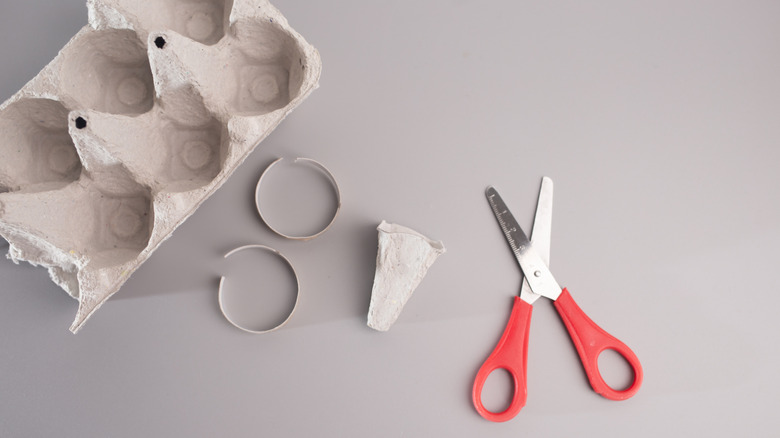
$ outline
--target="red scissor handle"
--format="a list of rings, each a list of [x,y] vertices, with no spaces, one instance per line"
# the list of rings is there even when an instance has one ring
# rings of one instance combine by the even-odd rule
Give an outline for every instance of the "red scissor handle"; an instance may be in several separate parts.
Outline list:
[[[643,378],[642,367],[637,357],[629,347],[602,329],[589,318],[574,301],[567,289],[564,289],[554,304],[564,323],[576,348],[591,385],[595,392],[610,400],[624,400],[633,396],[640,388]],[[634,379],[632,384],[624,390],[615,390],[606,383],[600,373],[598,366],[598,356],[606,349],[614,350],[626,360],[634,372]]]
[[[527,395],[526,378],[526,370],[528,343],[528,333],[533,306],[517,297],[515,297],[510,319],[498,344],[479,370],[474,383],[472,396],[474,405],[479,414],[486,419],[495,422],[501,422],[510,420],[524,407]],[[482,402],[482,393],[483,387],[489,375],[498,368],[505,369],[511,376],[514,384],[512,400],[507,409],[499,413],[495,413],[486,409]]]

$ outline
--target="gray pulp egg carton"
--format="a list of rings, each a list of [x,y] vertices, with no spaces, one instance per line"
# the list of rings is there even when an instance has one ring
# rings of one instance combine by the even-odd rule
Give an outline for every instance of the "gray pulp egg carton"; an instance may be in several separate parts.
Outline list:
[[[0,106],[0,235],[10,243],[8,258],[46,267],[53,281],[79,301],[78,312],[70,330],[75,333],[177,227],[230,176],[248,155],[291,111],[317,87],[322,65],[318,52],[290,27],[284,16],[266,0],[172,0],[153,2],[138,0],[88,0],[89,22],[29,84]]]

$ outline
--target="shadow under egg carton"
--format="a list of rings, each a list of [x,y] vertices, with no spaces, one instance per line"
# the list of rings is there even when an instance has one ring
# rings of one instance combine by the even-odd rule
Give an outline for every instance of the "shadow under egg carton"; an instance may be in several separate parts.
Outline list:
[[[9,242],[9,258],[47,267],[53,280],[80,302],[72,330],[74,334],[180,224],[227,179],[246,157],[318,84],[322,64],[318,52],[299,35],[267,0],[171,0],[151,6],[142,0],[88,0],[89,25],[82,29],[30,83],[0,106],[0,235]]]

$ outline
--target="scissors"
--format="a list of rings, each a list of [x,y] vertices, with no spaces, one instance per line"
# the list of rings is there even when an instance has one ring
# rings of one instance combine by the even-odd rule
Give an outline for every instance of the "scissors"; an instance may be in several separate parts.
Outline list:
[[[496,347],[478,371],[474,384],[472,396],[475,408],[484,418],[496,422],[501,422],[513,419],[525,404],[527,393],[526,379],[528,336],[533,303],[541,296],[551,299],[565,325],[576,348],[590,384],[595,392],[610,400],[625,400],[636,394],[642,384],[643,374],[641,365],[637,357],[629,347],[602,329],[587,316],[574,301],[567,289],[561,288],[548,268],[550,247],[553,185],[551,178],[543,177],[530,242],[494,187],[487,187],[486,196],[495,216],[524,274],[524,279],[519,296],[515,297],[509,321]],[[499,413],[491,412],[484,407],[481,398],[483,387],[489,375],[497,369],[505,369],[511,375],[514,385],[512,399],[507,409]],[[634,373],[633,383],[627,389],[615,390],[605,382],[598,369],[598,356],[606,349],[614,350],[626,360]]]

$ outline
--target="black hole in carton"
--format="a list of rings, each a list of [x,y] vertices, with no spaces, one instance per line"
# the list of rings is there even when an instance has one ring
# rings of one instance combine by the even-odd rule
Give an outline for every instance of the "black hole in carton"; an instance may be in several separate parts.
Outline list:
[[[75,124],[78,129],[82,129],[86,128],[87,124],[87,122],[84,118],[80,117],[79,117],[75,120]]]
[[[166,44],[166,40],[162,37],[157,37],[154,41],[155,44],[157,48],[162,49]]]

